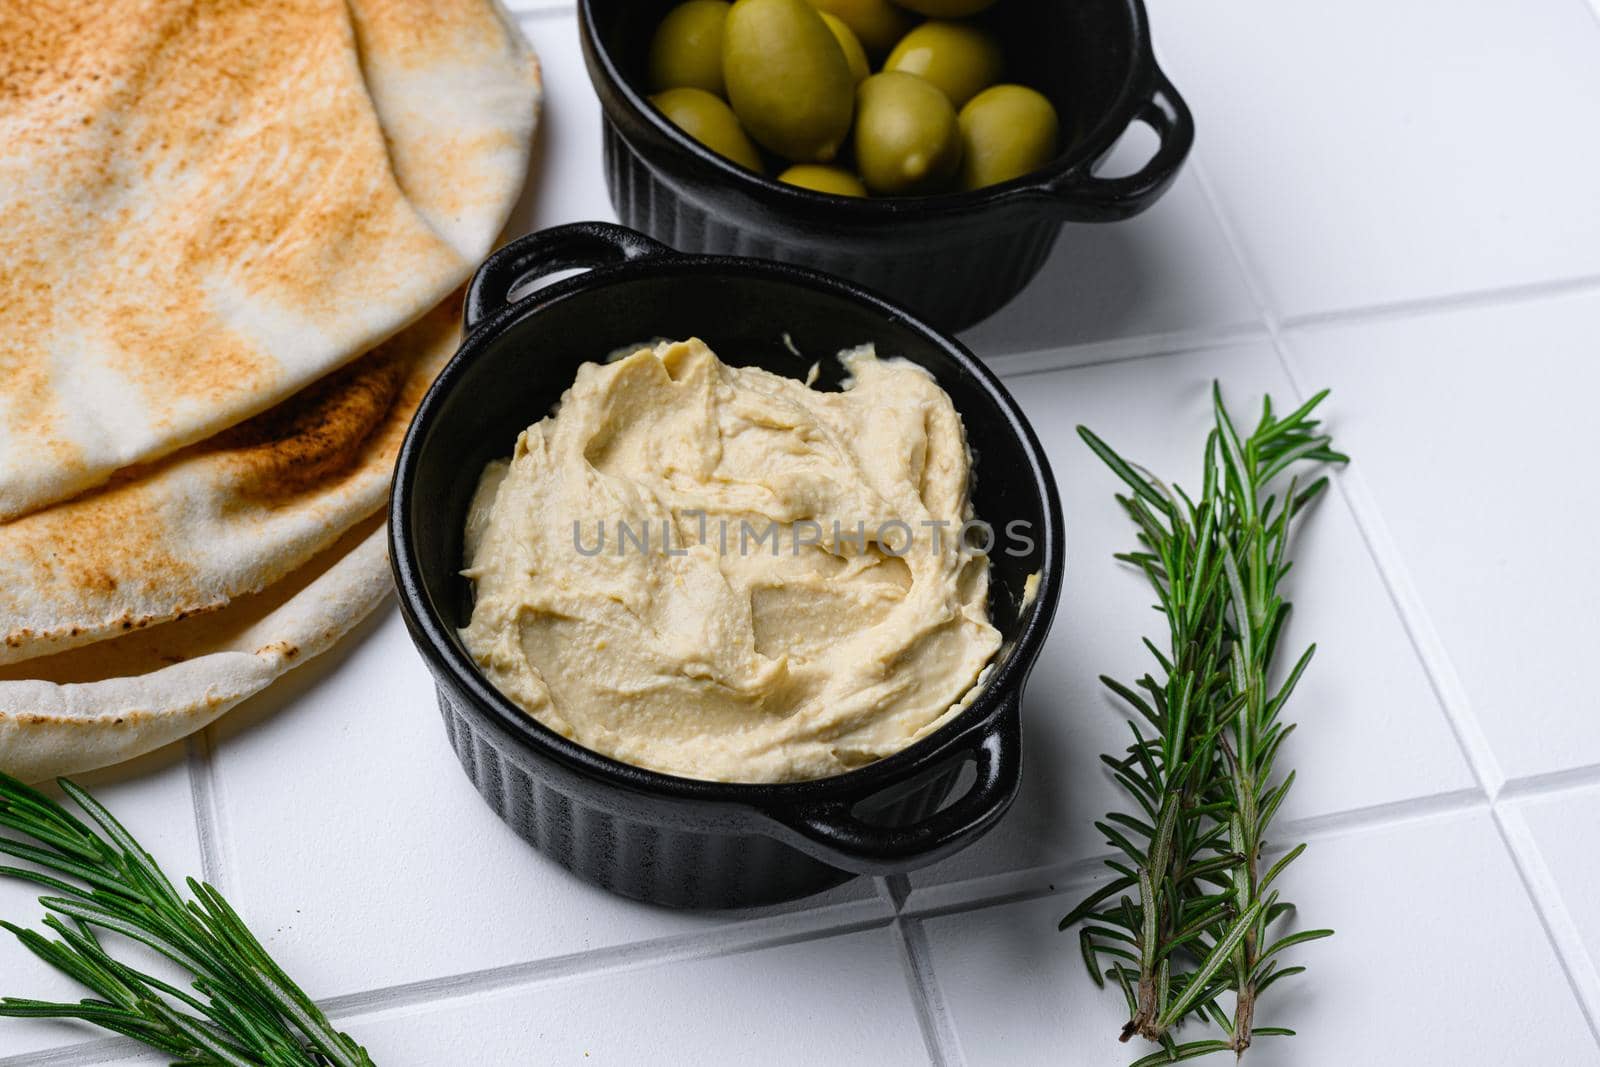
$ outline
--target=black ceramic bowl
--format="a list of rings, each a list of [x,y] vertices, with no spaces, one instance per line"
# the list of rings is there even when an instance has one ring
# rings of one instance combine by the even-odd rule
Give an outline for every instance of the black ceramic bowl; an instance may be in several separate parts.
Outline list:
[[[581,30],[588,68],[603,107],[605,157],[611,198],[622,221],[680,250],[764,257],[832,272],[892,297],[941,329],[956,331],[983,319],[1011,300],[1039,271],[1066,221],[1108,222],[1134,216],[1155,201],[1173,180],[1193,142],[1193,120],[1183,100],[1155,63],[1143,0],[1003,0],[986,15],[1007,50],[1008,80],[1025,83],[1049,95],[1063,119],[1063,151],[1047,168],[1015,181],[979,191],[929,197],[856,199],[813,193],[760,176],[709,151],[666,120],[645,98],[642,73],[650,37],[664,12],[678,0],[580,0]],[[1146,122],[1160,137],[1159,147],[1137,174],[1111,179],[1096,177],[1092,169],[1133,122]]]
[[[399,457],[390,512],[391,554],[405,620],[436,681],[447,732],[466,771],[490,805],[522,836],[584,878],[624,895],[673,906],[733,908],[809,895],[861,873],[902,872],[952,854],[991,828],[1007,809],[1019,784],[1020,694],[1055,612],[1063,554],[1059,503],[1045,457],[1031,429],[996,378],[964,348],[876,297],[821,274],[769,262],[680,255],[633,231],[598,223],[563,227],[519,239],[487,260],[469,287],[464,343],[421,403]],[[821,388],[836,387],[842,375],[834,354],[865,342],[931,370],[961,412],[976,461],[973,497],[977,515],[1000,529],[1014,520],[1030,523],[1031,549],[1020,555],[992,552],[990,612],[1005,641],[984,690],[951,724],[896,755],[837,777],[788,785],[718,784],[647,771],[592,752],[540,725],[481,677],[457,635],[470,616],[471,591],[460,573],[467,504],[486,461],[508,455],[518,433],[550,411],[582,363],[658,337],[702,337],[724,358],[801,378],[820,360]],[[514,301],[509,295],[524,282],[573,267],[591,269]],[[962,766],[976,762],[976,784],[946,806]],[[1024,604],[1024,582],[1040,575],[1036,597]]]

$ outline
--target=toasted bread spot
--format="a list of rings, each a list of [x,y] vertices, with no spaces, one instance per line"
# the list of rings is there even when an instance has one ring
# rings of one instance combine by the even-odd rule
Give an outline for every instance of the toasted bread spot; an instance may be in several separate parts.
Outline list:
[[[363,444],[383,422],[399,394],[405,367],[392,353],[378,351],[314,384],[284,403],[216,438],[217,450],[229,453],[239,492],[244,497],[269,498],[286,496],[326,480],[352,464]]]
[[[275,408],[159,464],[121,472],[108,487],[0,526],[0,620],[15,620],[4,636],[5,646],[36,657],[137,628],[222,608],[236,597],[259,592],[305,557],[270,559],[241,576],[219,576],[195,558],[192,530],[185,532],[180,524],[193,521],[191,497],[168,497],[162,487],[171,466],[200,465],[219,498],[205,504],[221,510],[207,522],[225,522],[246,531],[289,509],[315,515],[347,495],[370,496],[385,486],[411,415],[453,346],[459,330],[459,291],[402,335]],[[18,625],[30,612],[50,625]],[[181,516],[168,526],[169,509]],[[329,527],[328,541],[342,528]]]
[[[402,325],[422,298],[432,299],[467,266],[428,226],[402,194],[360,71],[349,13],[343,0],[57,0],[0,5],[0,217],[0,300],[8,326],[0,341],[0,516],[12,517],[101,483],[116,467],[160,457],[269,407]],[[119,389],[129,397],[114,415],[102,410]]]

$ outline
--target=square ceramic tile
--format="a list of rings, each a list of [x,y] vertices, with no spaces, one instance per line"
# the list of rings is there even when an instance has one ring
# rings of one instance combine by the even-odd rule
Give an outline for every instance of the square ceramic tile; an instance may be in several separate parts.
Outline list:
[[[1417,0],[1358,0],[1343,4],[1285,3],[1278,0],[1155,0],[1150,11],[1163,63],[1197,114],[1199,156],[1275,309],[1289,316],[1600,273],[1600,215],[1592,210],[1600,143],[1591,133],[1600,103],[1600,26],[1583,0],[1463,0],[1447,4]]]
[[[184,746],[179,743],[117,769],[73,777],[99,799],[153,855],[174,881],[181,885],[185,876],[203,877],[200,846]],[[0,995],[75,1002],[91,993],[37,959],[8,934],[0,930]],[[0,1019],[0,1060],[59,1047],[103,1040],[107,1032],[85,1025],[27,1020]],[[37,900],[48,891],[9,879],[0,879],[0,918],[37,930],[45,914]],[[141,949],[120,946],[113,953],[143,967],[147,962]],[[0,864],[10,863],[9,858],[0,857]]]
[[[1294,406],[1295,396],[1270,345],[1260,343],[1030,375],[1007,380],[1045,444],[1061,490],[1067,533],[1066,581],[1053,631],[1025,693],[1024,782],[1018,804],[989,838],[949,861],[912,877],[917,885],[1058,864],[1102,854],[1106,849],[1091,823],[1124,800],[1098,760],[1100,752],[1121,752],[1131,739],[1125,716],[1096,679],[1103,673],[1128,682],[1154,667],[1139,638],[1162,636],[1145,580],[1111,558],[1135,545],[1132,526],[1113,500],[1121,485],[1079,440],[1074,427],[1086,423],[1125,456],[1189,487],[1196,486],[1203,443],[1210,426],[1210,383],[1220,380],[1237,419],[1255,419],[1263,394],[1270,392],[1282,410]],[[1297,821],[1473,787],[1473,781],[1345,503],[1330,492],[1305,521],[1292,551],[1297,564],[1286,589],[1296,607],[1284,646],[1295,653],[1314,640],[1320,651],[1287,710],[1287,720],[1301,724],[1285,745],[1281,764],[1299,771],[1282,816]],[[1337,404],[1326,413],[1336,434],[1345,422],[1347,406]],[[1393,742],[1374,747],[1375,735]]]
[[[1450,659],[1500,767],[1509,778],[1600,763],[1600,718],[1588,674],[1593,655],[1595,590],[1600,589],[1600,559],[1585,547],[1600,512],[1600,487],[1584,472],[1598,442],[1592,400],[1600,388],[1600,364],[1593,359],[1600,295],[1591,293],[1291,334],[1288,347],[1300,378],[1333,387],[1349,452]]]
[[[616,221],[603,176],[600,105],[586,70],[579,40],[577,19],[568,3],[519,14],[518,23],[540,58],[544,81],[544,98],[528,184],[508,223],[505,234],[510,237],[569,222],[595,220]]]
[[[1600,968],[1600,894],[1600,787],[1591,786],[1516,801],[1515,807],[1531,833],[1544,866],[1581,942],[1576,948],[1586,956],[1591,974]]]
[[[656,908],[616,897],[581,881],[522,841],[485,805],[463,773],[443,731],[432,682],[393,608],[363,630],[215,728],[216,790],[227,840],[225,887],[235,904],[254,917],[268,947],[314,996],[324,998],[661,938],[706,934],[736,923],[778,922],[797,910],[824,909],[815,922],[860,921],[887,916],[889,906],[865,879],[772,913],[687,913]]]
[[[832,937],[762,951],[575,978],[339,1023],[366,1045],[376,1062],[387,1064],[475,1063],[480,1064],[549,1063],[698,1065],[705,1064],[907,1064],[925,1061],[926,1053],[893,933],[883,929],[848,936]]]
[[[1238,327],[1256,322],[1257,309],[1214,215],[1192,173],[1184,172],[1164,197],[1140,217],[1114,224],[1068,224],[1043,270],[1011,305],[963,335],[963,340],[983,358],[1131,338]],[[1153,147],[1131,133],[1106,163],[1116,174],[1136,169]]]
[[[1310,970],[1270,990],[1259,1005],[1257,1023],[1295,1028],[1300,1037],[1259,1039],[1246,1061],[1259,1067],[1346,1067],[1351,1063],[1496,1065],[1596,1063],[1600,1053],[1488,813],[1482,809],[1315,840],[1285,878],[1285,896],[1298,904],[1296,927],[1332,926],[1336,937],[1299,947],[1294,958]],[[1085,974],[1075,935],[1057,933],[1056,924],[1078,897],[1062,895],[929,920],[926,925],[934,972],[968,1065],[1125,1064],[1148,1048],[1117,1043],[1116,1036],[1126,1017],[1120,992],[1096,989]]]

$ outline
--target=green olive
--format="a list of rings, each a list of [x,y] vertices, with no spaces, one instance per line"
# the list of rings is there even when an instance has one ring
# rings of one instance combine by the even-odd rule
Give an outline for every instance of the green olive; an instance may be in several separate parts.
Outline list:
[[[867,189],[856,176],[839,167],[816,164],[800,164],[789,168],[778,178],[781,182],[818,192],[841,196],[864,197],[868,195]]]
[[[677,126],[705,146],[736,163],[758,172],[763,170],[761,156],[744,131],[732,109],[720,98],[702,89],[683,87],[666,90],[650,97],[651,102]]]
[[[920,14],[933,18],[962,18],[982,12],[994,4],[997,0],[895,0],[903,7]]]
[[[861,43],[849,26],[835,16],[826,12],[819,12],[843,51],[850,69],[854,84],[858,84],[870,75],[871,71],[867,56]]]
[[[937,20],[923,23],[904,37],[889,56],[884,69],[917,75],[931,82],[946,93],[954,107],[959,109],[982,90],[998,82],[1003,74],[1003,55],[999,44],[991,34],[971,24]]]
[[[817,10],[803,0],[736,0],[728,16],[724,36],[724,71],[729,100],[746,131],[755,141],[792,162],[827,162],[833,159],[848,134],[854,110],[854,82],[845,53]]]
[[[834,15],[849,26],[866,49],[881,55],[886,52],[911,28],[912,18],[903,10],[887,0],[808,0],[814,8]]]
[[[1060,122],[1055,108],[1045,96],[1025,86],[1008,84],[995,86],[979,94],[961,110],[959,120],[964,151],[962,186],[969,190],[1005,182],[1040,169],[1054,157],[1058,148]]]
[[[651,42],[648,61],[649,86],[653,92],[682,87],[696,88],[720,95],[724,92],[722,49],[725,21],[731,5],[727,0],[687,0],[671,10],[660,23]]]
[[[882,72],[867,79],[858,90],[858,119],[855,136],[856,159],[866,186],[875,193],[911,195],[936,192],[950,184],[960,166],[961,141],[956,112],[943,92],[924,79],[902,72]]]

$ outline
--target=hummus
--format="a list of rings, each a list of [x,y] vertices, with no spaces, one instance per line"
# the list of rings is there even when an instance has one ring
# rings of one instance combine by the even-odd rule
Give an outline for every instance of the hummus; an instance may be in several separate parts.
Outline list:
[[[987,615],[988,560],[960,535],[969,506],[970,459],[961,422],[948,396],[923,369],[860,349],[842,355],[851,376],[842,392],[823,392],[761,369],[729,367],[699,340],[647,347],[609,364],[585,364],[554,414],[521,433],[511,458],[485,470],[468,518],[466,576],[475,583],[476,601],[463,641],[489,680],[539,721],[590,749],[639,766],[697,779],[778,783],[834,775],[892,754],[937,729],[963,706],[1001,642]]]

